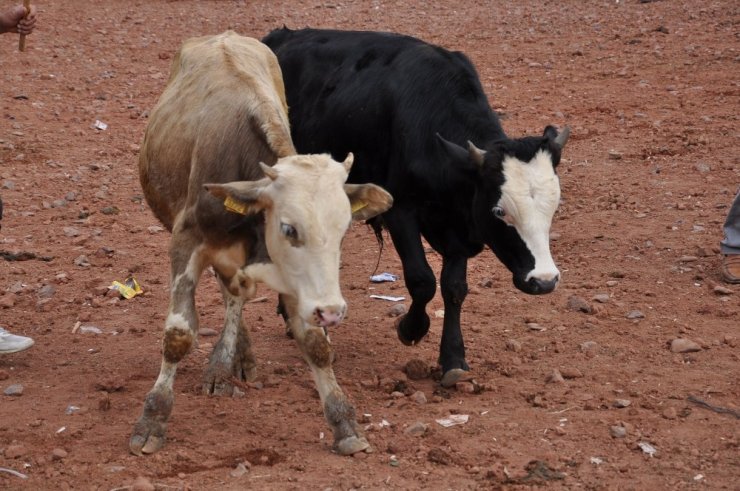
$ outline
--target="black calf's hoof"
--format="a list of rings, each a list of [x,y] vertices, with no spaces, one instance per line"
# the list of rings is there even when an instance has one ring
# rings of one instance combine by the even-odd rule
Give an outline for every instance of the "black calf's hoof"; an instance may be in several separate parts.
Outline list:
[[[412,346],[418,344],[427,335],[429,327],[429,319],[426,320],[426,326],[416,332],[412,329],[409,329],[409,322],[407,316],[405,315],[396,320],[395,324],[399,340],[406,346]]]
[[[454,386],[457,382],[466,381],[471,379],[471,375],[469,371],[458,368],[453,368],[444,373],[440,382],[443,387],[450,387]]]

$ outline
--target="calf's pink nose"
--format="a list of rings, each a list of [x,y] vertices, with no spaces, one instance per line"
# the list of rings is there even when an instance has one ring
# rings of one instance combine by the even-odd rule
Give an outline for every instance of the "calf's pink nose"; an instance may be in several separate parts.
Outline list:
[[[338,325],[343,319],[345,311],[345,307],[335,306],[329,306],[331,307],[317,308],[315,311],[315,315],[318,324],[322,327],[332,327]]]

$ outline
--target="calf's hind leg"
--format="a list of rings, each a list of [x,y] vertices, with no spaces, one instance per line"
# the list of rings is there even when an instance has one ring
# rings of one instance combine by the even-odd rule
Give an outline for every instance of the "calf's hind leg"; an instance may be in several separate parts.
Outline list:
[[[129,443],[130,451],[137,455],[154,453],[164,445],[168,420],[174,403],[173,386],[178,362],[191,350],[198,331],[198,321],[194,297],[197,284],[205,265],[201,243],[195,236],[176,224],[170,247],[171,269],[171,288],[169,309],[164,331],[162,362],[159,375],[153,387],[145,398],[143,413],[134,426]]]
[[[294,338],[297,342],[306,361],[311,369],[319,394],[326,420],[332,428],[334,436],[334,448],[340,455],[350,455],[365,450],[370,446],[367,440],[362,435],[356,422],[355,409],[338,384],[335,377],[332,366],[333,352],[327,335],[322,327],[306,325],[296,314],[295,301],[286,295],[283,300],[288,314],[288,323]]]
[[[232,395],[234,387],[232,377],[239,380],[252,381],[256,375],[256,362],[251,346],[251,341],[248,330],[243,321],[242,311],[247,293],[240,287],[236,287],[239,291],[232,292],[227,285],[234,284],[217,273],[217,276],[226,308],[224,325],[221,336],[210,357],[209,365],[204,376],[203,390],[206,394],[221,395]]]

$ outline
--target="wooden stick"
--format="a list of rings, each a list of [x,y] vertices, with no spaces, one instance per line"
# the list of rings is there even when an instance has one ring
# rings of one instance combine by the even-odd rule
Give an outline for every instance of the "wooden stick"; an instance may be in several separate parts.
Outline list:
[[[26,36],[25,34],[21,34],[19,40],[19,51],[24,52],[25,50],[26,40]],[[24,0],[23,3],[26,10],[26,18],[30,12],[30,0]]]

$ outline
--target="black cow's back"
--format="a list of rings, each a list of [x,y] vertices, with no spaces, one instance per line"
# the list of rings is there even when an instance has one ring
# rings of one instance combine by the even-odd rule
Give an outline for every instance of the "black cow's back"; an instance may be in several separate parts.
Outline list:
[[[371,181],[385,187],[395,196],[412,198],[416,194],[429,198],[460,191],[460,183],[450,182],[454,175],[447,160],[441,156],[436,133],[462,145],[469,139],[481,146],[487,141],[504,137],[498,119],[490,108],[473,66],[462,53],[452,52],[411,37],[390,33],[303,29],[294,31],[284,28],[273,31],[262,40],[277,54],[283,74],[294,142],[298,151],[308,153],[330,151],[335,159],[342,159],[350,151],[356,155],[350,181]]]

